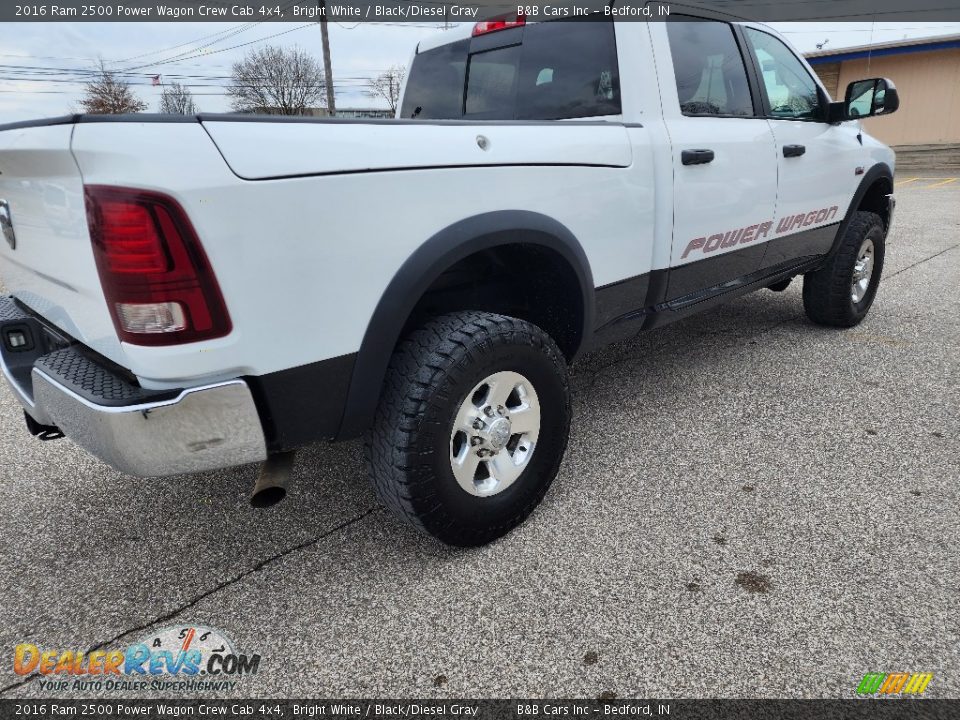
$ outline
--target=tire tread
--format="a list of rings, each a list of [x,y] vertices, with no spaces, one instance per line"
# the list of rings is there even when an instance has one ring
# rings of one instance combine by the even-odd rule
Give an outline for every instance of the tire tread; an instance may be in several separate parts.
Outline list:
[[[435,317],[415,330],[400,342],[390,362],[373,424],[365,439],[364,449],[368,472],[375,491],[389,510],[416,527],[450,544],[467,546],[482,544],[505,533],[523,521],[539,503],[549,486],[546,482],[541,491],[513,513],[505,522],[485,528],[481,534],[451,527],[453,522],[431,489],[434,480],[416,460],[416,443],[427,404],[448,372],[459,365],[470,362],[473,349],[498,340],[533,346],[549,358],[566,385],[566,362],[554,341],[538,327],[526,321],[503,315],[478,311],[465,311]],[[567,396],[567,430],[569,426],[569,396]]]
[[[865,211],[856,211],[852,217],[837,251],[822,267],[804,275],[803,294],[804,309],[809,319],[818,324],[837,327],[851,327],[859,323],[866,313],[866,309],[858,313],[850,300],[850,283],[849,270],[853,265],[862,242],[875,226],[880,228],[881,236],[885,233],[883,220],[878,214]],[[878,282],[882,267],[883,247],[878,248],[879,260],[874,269]]]

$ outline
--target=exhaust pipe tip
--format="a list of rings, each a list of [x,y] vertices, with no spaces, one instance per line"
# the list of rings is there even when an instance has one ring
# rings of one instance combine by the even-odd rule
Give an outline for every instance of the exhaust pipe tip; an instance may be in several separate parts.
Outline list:
[[[287,494],[286,488],[278,486],[272,486],[263,488],[254,491],[250,498],[250,503],[252,507],[259,509],[269,508],[279,503],[284,500]]]
[[[254,507],[260,509],[271,507],[282,501],[287,496],[287,488],[294,463],[295,453],[291,451],[270,455],[262,464],[254,487],[250,497],[250,504]]]

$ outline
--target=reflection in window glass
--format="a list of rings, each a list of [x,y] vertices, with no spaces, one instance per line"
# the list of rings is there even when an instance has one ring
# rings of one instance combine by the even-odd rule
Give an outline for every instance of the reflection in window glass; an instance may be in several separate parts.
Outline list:
[[[419,53],[414,63],[406,85],[400,118],[441,119],[459,118],[462,114],[463,94],[468,51],[470,40],[463,40]]]
[[[619,79],[614,26],[612,22],[592,22],[553,20],[502,31],[495,36],[504,45],[496,49],[471,53],[471,40],[466,40],[418,53],[410,70],[400,116],[404,118],[453,119],[457,118],[547,120],[615,115],[621,112]]]
[[[613,22],[555,21],[527,25],[523,39],[523,52],[520,67],[520,91],[517,98],[517,118],[543,120],[611,115],[620,113],[619,81]]]
[[[766,94],[772,116],[786,118],[814,118],[820,116],[821,104],[816,83],[801,62],[786,45],[772,35],[747,27],[746,32],[751,43],[753,52],[761,72],[764,90]]]
[[[681,111],[687,115],[753,116],[753,107],[745,67],[731,28],[728,24],[714,21],[681,21],[668,23],[667,27]]]
[[[873,108],[874,94],[874,80],[867,80],[855,84],[852,92],[849,111],[851,116],[856,117],[864,117],[869,116]]]
[[[509,117],[513,111],[520,45],[470,55],[465,110],[465,115],[488,115],[498,118]]]

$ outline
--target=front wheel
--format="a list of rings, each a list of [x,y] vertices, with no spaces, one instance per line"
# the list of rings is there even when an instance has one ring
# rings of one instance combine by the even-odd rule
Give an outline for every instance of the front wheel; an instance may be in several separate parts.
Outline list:
[[[543,498],[558,471],[568,439],[571,412],[565,360],[553,340],[540,328],[523,320],[491,313],[472,311],[445,315],[431,320],[401,342],[391,361],[377,413],[366,443],[367,465],[374,487],[385,504],[399,516],[446,543],[458,546],[479,546],[502,536],[524,521]]]
[[[874,300],[880,280],[885,252],[885,227],[881,217],[871,212],[857,211],[847,227],[837,252],[829,258],[824,266],[804,276],[803,297],[805,311],[809,318],[819,324],[840,327],[851,327],[859,323],[866,315]]]

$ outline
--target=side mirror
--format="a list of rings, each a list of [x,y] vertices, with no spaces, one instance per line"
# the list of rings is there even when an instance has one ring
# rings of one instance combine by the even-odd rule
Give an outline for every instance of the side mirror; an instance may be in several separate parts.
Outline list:
[[[855,81],[847,86],[844,102],[835,104],[840,106],[837,120],[852,120],[875,116],[890,114],[896,111],[899,106],[899,97],[895,85],[891,80],[884,78],[875,78]]]

